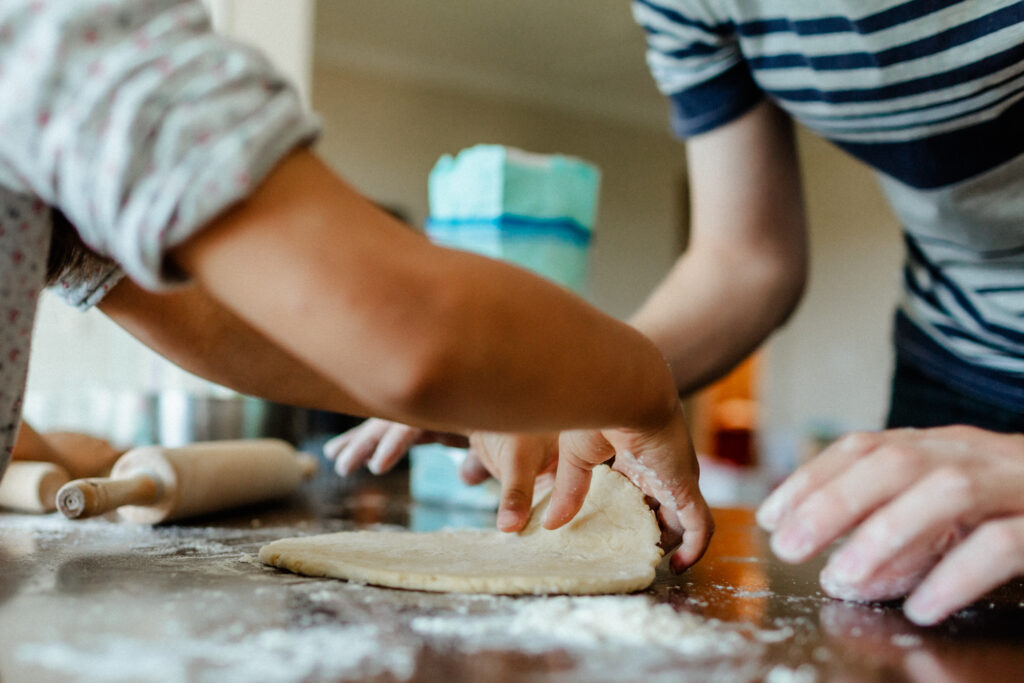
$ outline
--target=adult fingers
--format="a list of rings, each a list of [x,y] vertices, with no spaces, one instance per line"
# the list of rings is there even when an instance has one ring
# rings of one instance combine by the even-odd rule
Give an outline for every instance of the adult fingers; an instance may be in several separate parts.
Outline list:
[[[986,516],[986,502],[971,494],[974,487],[970,474],[956,468],[946,467],[934,471],[901,495],[879,509],[862,523],[840,550],[834,553],[822,573],[822,581],[838,591],[857,591],[881,570],[894,565],[919,566],[931,562],[962,538],[964,529],[973,527],[977,519]]]
[[[872,512],[914,485],[927,465],[926,457],[912,446],[900,445],[883,445],[867,455],[850,462],[846,461],[852,451],[845,451],[831,463],[843,461],[843,470],[835,473],[815,490],[807,492],[801,502],[790,510],[777,524],[771,540],[771,546],[776,555],[787,562],[803,562],[860,522]]]
[[[857,460],[878,447],[885,440],[881,433],[860,432],[847,435],[828,448],[809,462],[798,469],[766,498],[758,510],[756,517],[758,524],[767,531],[774,531],[780,522],[813,491],[844,470]]]
[[[1024,572],[1024,517],[1019,516],[984,522],[959,545],[947,554],[904,603],[904,611],[908,618],[920,625],[932,625],[944,619],[956,610],[966,606],[989,591]]]
[[[328,460],[334,461],[340,453],[353,437],[353,433],[358,431],[362,425],[360,425],[342,433],[328,440],[323,447],[323,453]]]

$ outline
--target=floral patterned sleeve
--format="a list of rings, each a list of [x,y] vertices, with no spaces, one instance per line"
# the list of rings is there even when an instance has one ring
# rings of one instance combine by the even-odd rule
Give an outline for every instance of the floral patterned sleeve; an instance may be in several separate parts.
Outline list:
[[[116,262],[133,280],[155,290],[184,279],[165,262],[165,254],[245,195],[291,150],[314,139],[317,126],[303,110],[295,90],[258,53],[212,33],[205,9],[197,0],[5,0],[0,3],[0,149],[0,185],[60,208],[92,249]],[[116,274],[109,270],[86,277],[72,300],[81,305],[95,299]]]

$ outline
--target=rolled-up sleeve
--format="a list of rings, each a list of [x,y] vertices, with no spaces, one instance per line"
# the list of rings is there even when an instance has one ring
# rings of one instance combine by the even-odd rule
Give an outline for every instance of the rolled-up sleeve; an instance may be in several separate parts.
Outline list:
[[[647,63],[661,92],[670,98],[672,109],[672,127],[678,136],[686,138],[714,129],[737,118],[762,100],[764,94],[752,77],[740,50],[732,22],[720,20],[709,12],[710,3],[699,0],[632,0],[633,16],[647,34]]]
[[[316,122],[303,109],[295,91],[257,52],[212,33],[206,11],[197,0],[7,0],[0,4],[0,144],[0,182],[15,191],[31,193],[63,211],[89,247],[117,262],[134,281],[156,290],[184,279],[165,263],[166,253],[192,236],[218,214],[247,195],[286,154],[316,137]]]

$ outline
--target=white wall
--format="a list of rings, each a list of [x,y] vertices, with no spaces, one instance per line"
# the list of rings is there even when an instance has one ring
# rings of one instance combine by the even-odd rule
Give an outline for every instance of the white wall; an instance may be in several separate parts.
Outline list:
[[[312,85],[313,39],[315,0],[205,0],[217,31],[223,34],[260,48],[271,60],[297,87],[305,102],[309,104]]]

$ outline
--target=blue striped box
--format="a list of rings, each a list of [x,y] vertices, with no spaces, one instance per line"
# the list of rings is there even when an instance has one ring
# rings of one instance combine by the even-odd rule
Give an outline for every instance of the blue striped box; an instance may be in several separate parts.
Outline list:
[[[600,172],[593,164],[568,156],[534,154],[498,145],[478,145],[462,151],[456,157],[444,156],[437,162],[429,177],[430,216],[426,224],[426,233],[434,242],[518,264],[580,293],[586,291],[588,251],[592,236],[597,206]]]
[[[477,145],[454,156],[444,156],[437,162],[429,177],[430,216],[426,224],[426,233],[436,243],[516,263],[579,293],[586,293],[588,252],[594,227],[601,172],[593,165],[575,158],[558,155],[540,155],[498,145]],[[428,443],[412,448],[410,490],[415,499],[426,504],[496,510],[500,491],[494,483],[470,488],[459,479],[458,469],[466,451]]]

